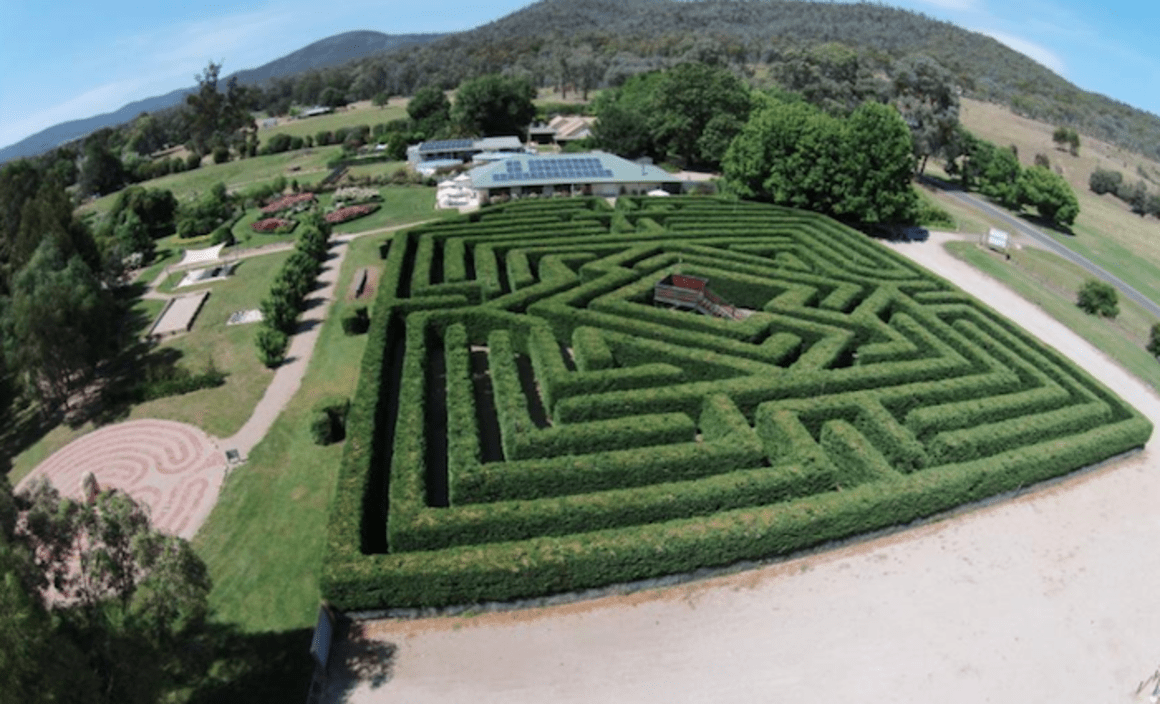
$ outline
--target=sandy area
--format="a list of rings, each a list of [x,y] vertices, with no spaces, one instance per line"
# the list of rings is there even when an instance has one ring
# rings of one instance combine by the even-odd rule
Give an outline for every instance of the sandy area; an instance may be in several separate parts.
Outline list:
[[[352,683],[341,667],[333,667],[329,701],[376,702],[779,702],[1089,702],[1146,701],[1152,685],[1136,690],[1160,665],[1160,615],[1153,580],[1160,578],[1160,552],[1150,549],[1160,535],[1160,515],[1151,503],[1160,492],[1156,457],[1148,450],[1114,466],[1072,477],[1050,488],[937,523],[823,554],[682,586],[553,607],[482,615],[366,624],[369,636],[398,647],[379,686]],[[1159,423],[1160,398],[1079,338],[1004,287],[943,252],[944,235],[935,233],[929,242],[893,245],[896,249],[971,292],[1074,359]]]

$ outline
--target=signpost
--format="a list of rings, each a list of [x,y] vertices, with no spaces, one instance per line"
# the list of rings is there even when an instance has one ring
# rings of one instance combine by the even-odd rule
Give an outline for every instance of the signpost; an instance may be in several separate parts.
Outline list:
[[[1009,245],[1009,235],[1007,232],[991,227],[987,235],[986,242],[988,247],[1006,253]]]

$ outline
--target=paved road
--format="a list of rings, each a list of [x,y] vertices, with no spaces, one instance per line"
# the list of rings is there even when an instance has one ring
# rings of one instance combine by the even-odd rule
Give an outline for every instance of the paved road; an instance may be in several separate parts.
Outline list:
[[[981,198],[959,189],[938,179],[927,177],[929,183],[943,189],[946,194],[968,208],[972,208],[1000,221],[1015,232],[1022,234],[1033,239],[1050,251],[1081,267],[1097,278],[1112,285],[1125,297],[1140,305],[1155,317],[1160,319],[1160,306],[1143,294],[1113,274],[1073,251],[1044,232]]]

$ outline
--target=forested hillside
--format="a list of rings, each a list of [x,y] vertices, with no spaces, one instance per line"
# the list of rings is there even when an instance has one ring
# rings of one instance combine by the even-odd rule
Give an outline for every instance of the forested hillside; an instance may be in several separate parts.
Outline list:
[[[270,92],[288,94],[304,80],[316,85],[376,83],[394,94],[411,94],[423,84],[451,88],[466,78],[489,72],[523,73],[538,85],[615,86],[634,73],[686,60],[709,60],[751,67],[764,63],[780,67],[806,48],[822,43],[839,43],[858,50],[866,61],[884,66],[914,52],[928,54],[953,73],[966,96],[1011,106],[1016,113],[1055,124],[1062,124],[1153,158],[1160,157],[1160,117],[1077,87],[1031,59],[986,36],[916,13],[875,4],[732,0],[544,0],[492,23],[387,57],[370,57],[318,75],[289,80]]]

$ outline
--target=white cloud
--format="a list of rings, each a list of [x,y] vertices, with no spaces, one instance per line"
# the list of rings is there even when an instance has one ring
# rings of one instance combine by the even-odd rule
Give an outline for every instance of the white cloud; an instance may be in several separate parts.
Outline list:
[[[1061,76],[1066,76],[1066,65],[1062,58],[1042,45],[1007,33],[989,29],[975,29],[980,33],[990,36],[1009,47],[1029,57],[1050,69]]]

